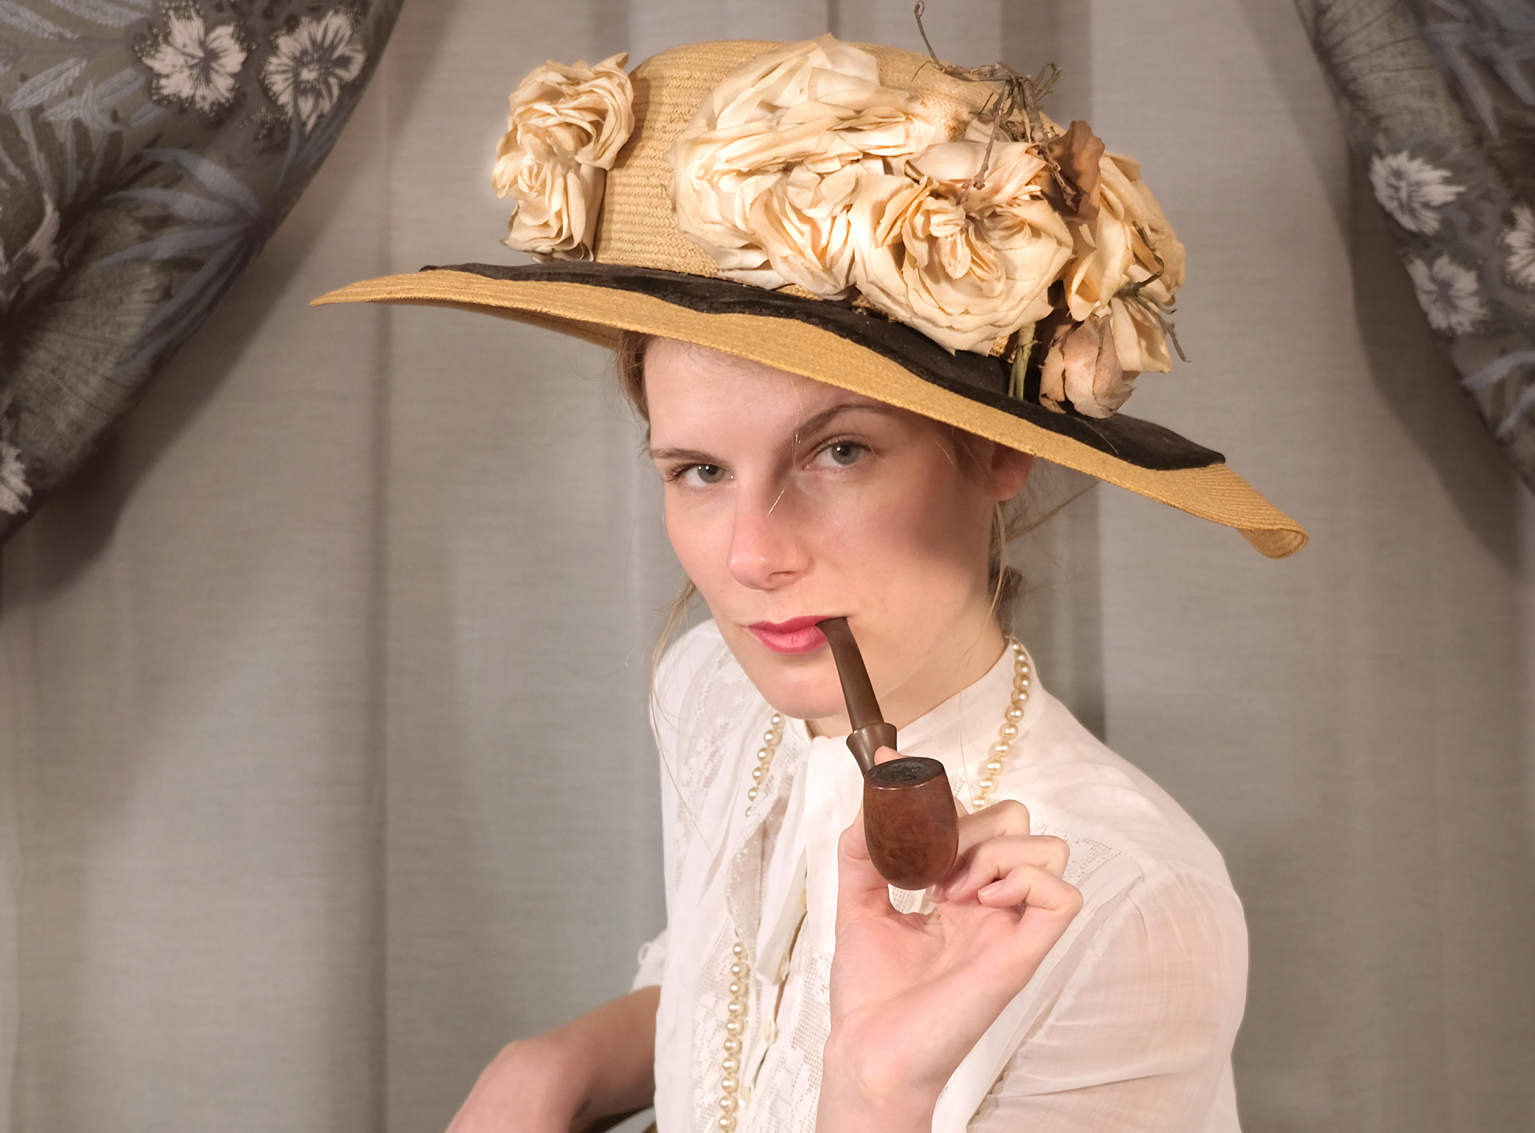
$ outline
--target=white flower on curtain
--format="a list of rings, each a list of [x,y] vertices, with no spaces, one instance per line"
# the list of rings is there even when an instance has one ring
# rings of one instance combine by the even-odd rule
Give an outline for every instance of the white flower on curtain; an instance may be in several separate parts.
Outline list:
[[[1512,212],[1514,224],[1500,235],[1500,241],[1508,252],[1505,262],[1505,274],[1511,284],[1525,290],[1535,290],[1535,211],[1527,205],[1514,205]]]
[[[233,103],[238,92],[237,77],[249,53],[243,32],[236,24],[225,24],[209,29],[196,9],[189,6],[166,7],[167,27],[165,31],[154,31],[134,45],[135,52],[155,77],[151,80],[151,96],[154,101],[194,109],[211,118],[216,117]]]
[[[317,18],[305,18],[291,31],[276,37],[273,52],[263,67],[262,78],[267,93],[288,115],[297,118],[308,133],[338,100],[342,87],[360,75],[366,57],[360,39],[349,17],[341,11],[331,11]]]
[[[32,492],[25,479],[25,470],[20,458],[20,450],[10,443],[0,441],[0,510],[16,516],[26,511],[26,501]]]
[[[1473,331],[1488,317],[1488,308],[1480,295],[1476,273],[1455,262],[1448,255],[1440,255],[1431,265],[1416,257],[1408,262],[1407,269],[1414,285],[1419,303],[1434,328],[1444,333],[1461,334]]]
[[[1377,155],[1372,159],[1369,174],[1372,187],[1379,202],[1402,227],[1417,233],[1430,234],[1439,228],[1441,221],[1439,209],[1453,201],[1464,191],[1462,186],[1446,183],[1451,173],[1404,152],[1388,155]]]

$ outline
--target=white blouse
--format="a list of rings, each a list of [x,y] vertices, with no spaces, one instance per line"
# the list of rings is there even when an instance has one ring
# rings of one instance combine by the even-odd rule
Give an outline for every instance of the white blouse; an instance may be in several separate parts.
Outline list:
[[[1143,774],[1108,750],[1039,686],[1038,676],[994,797],[1020,799],[1031,813],[1034,833],[1061,836],[1072,850],[1066,878],[1084,894],[1083,909],[1032,979],[961,1063],[938,1101],[934,1133],[965,1131],[1238,1133],[1229,1053],[1243,1010],[1247,964],[1245,922],[1219,853],[1183,810]],[[823,1046],[829,1031],[829,974],[835,944],[836,840],[858,811],[862,779],[843,739],[811,738],[802,722],[790,720],[754,803],[746,797],[772,711],[738,666],[712,622],[693,629],[667,653],[657,674],[652,718],[660,753],[668,929],[642,949],[635,987],[661,984],[656,1047],[656,1108],[659,1133],[717,1130],[731,946],[739,934],[753,973],[743,1041],[738,1133],[809,1133],[814,1130]],[[1010,701],[1012,664],[1008,652],[987,675],[899,733],[900,752],[942,760],[958,798],[969,799]],[[902,911],[916,908],[919,895],[891,891]]]

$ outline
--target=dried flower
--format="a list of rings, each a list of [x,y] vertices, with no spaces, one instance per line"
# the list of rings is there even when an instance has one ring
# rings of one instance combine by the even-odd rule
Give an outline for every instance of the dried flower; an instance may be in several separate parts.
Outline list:
[[[961,203],[966,183],[981,159],[975,151],[972,163],[953,166],[958,143],[915,159],[913,166],[962,175],[938,181],[930,177],[866,176],[852,211],[855,280],[862,294],[898,320],[913,326],[948,349],[987,352],[1000,340],[1050,313],[1047,289],[1069,254],[1070,238],[1064,223],[1038,190],[1008,194],[1005,187],[1029,172],[1036,176],[1045,167],[1024,143],[1008,143],[993,154],[995,169],[975,200]]]
[[[1060,326],[1046,354],[1041,371],[1041,401],[1048,407],[1060,409],[1068,402],[1081,415],[1096,418],[1107,418],[1120,408],[1133,392],[1133,382],[1137,374],[1121,368],[1110,318],[1102,314],[1090,316],[1086,322]]]
[[[853,264],[848,214],[863,175],[899,169],[906,158],[946,135],[910,94],[881,86],[873,55],[825,36],[766,54],[736,69],[711,92],[671,149],[673,201],[678,228],[713,257],[723,276],[770,289],[794,282],[821,297],[841,297],[848,292]]]
[[[512,196],[516,204],[505,243],[515,249],[558,258],[590,259],[606,176],[634,128],[632,84],[624,70],[628,55],[621,53],[590,67],[583,60],[570,67],[551,62],[531,73],[510,96],[509,129],[499,143],[492,181],[498,197]]]

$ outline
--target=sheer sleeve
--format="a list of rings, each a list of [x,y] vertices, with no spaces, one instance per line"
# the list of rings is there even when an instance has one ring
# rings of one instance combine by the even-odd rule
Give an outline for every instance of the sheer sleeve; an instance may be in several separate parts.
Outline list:
[[[1230,1096],[1229,1053],[1243,1011],[1247,962],[1245,925],[1240,905],[1230,890],[1197,875],[1167,873],[1155,879],[1141,878],[1103,923],[1055,1005],[1019,1047],[969,1124],[970,1133],[1194,1133],[1211,1128],[1235,1128],[1234,1099]]]
[[[664,928],[660,934],[642,946],[637,957],[638,969],[630,988],[631,992],[650,986],[657,986],[661,984],[666,960],[668,932]]]

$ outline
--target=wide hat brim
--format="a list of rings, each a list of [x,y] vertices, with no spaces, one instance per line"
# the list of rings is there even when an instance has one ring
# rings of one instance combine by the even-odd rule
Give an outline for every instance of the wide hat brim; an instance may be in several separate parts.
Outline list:
[[[1103,420],[1054,411],[1008,395],[1008,368],[1001,359],[965,352],[951,354],[916,331],[853,307],[696,275],[614,264],[559,261],[517,266],[465,265],[360,281],[315,299],[314,305],[355,302],[440,306],[487,313],[555,330],[610,347],[623,331],[641,332],[708,347],[854,392],[953,426],[1116,485],[1191,514],[1238,530],[1260,552],[1273,559],[1292,555],[1308,542],[1305,531],[1224,464],[1223,457],[1162,427],[1121,413]]]

